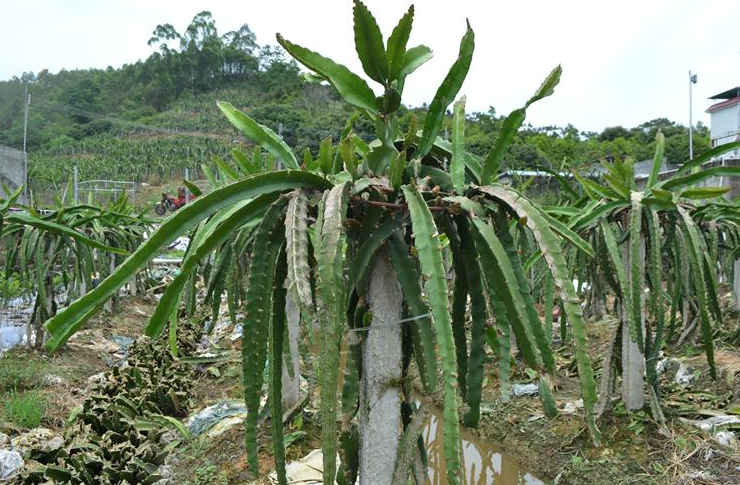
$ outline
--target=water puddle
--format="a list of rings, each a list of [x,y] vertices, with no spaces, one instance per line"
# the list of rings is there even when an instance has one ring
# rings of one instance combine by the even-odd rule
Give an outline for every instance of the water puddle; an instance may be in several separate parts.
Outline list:
[[[462,485],[547,485],[521,468],[514,458],[504,452],[492,442],[480,438],[462,428],[460,429],[463,473],[461,479]],[[442,422],[442,410],[435,408],[431,408],[429,421],[421,434],[425,442],[428,458],[428,485],[447,485],[446,468],[443,453]]]
[[[0,355],[12,348],[25,342],[26,334],[26,323],[30,318],[33,311],[32,302],[26,298],[20,297],[9,300],[0,302]]]

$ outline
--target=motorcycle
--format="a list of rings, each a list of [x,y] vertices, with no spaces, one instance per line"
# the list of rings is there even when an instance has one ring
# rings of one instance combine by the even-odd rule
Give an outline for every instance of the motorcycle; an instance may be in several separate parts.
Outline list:
[[[167,211],[174,212],[186,204],[188,200],[195,197],[191,194],[186,194],[186,188],[181,185],[178,189],[178,197],[170,196],[167,192],[163,192],[161,201],[154,206],[154,210],[156,214],[161,216],[166,214]]]

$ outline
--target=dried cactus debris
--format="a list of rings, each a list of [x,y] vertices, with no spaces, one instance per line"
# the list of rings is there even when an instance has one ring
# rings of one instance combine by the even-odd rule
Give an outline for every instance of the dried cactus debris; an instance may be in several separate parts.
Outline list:
[[[193,368],[174,359],[169,351],[169,343],[165,337],[154,341],[139,340],[131,346],[127,362],[124,366],[111,368],[85,401],[65,435],[64,445],[54,450],[30,449],[25,453],[26,465],[20,474],[11,483],[15,485],[40,484],[99,484],[104,485],[151,484],[162,478],[157,472],[170,452],[180,443],[176,440],[165,444],[159,438],[169,429],[163,425],[163,420],[172,419],[169,423],[176,424],[176,418],[185,417],[190,409],[190,389],[194,374]],[[178,329],[178,343],[181,355],[192,353],[196,348],[199,336],[194,326],[185,324]]]

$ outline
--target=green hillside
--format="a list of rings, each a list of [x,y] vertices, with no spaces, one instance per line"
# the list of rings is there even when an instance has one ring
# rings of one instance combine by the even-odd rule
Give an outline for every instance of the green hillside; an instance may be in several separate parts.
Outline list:
[[[300,158],[307,149],[315,156],[321,139],[330,135],[336,140],[353,112],[329,86],[305,80],[295,62],[286,60],[280,47],[258,45],[248,26],[220,35],[209,12],[200,12],[181,34],[170,24],[156,26],[149,44],[159,48],[148,59],[116,68],[28,73],[0,83],[0,144],[21,148],[23,139],[23,96],[27,86],[31,97],[28,134],[29,184],[36,193],[63,186],[76,165],[82,179],[102,178],[157,183],[182,177],[184,167],[198,174],[201,164],[212,165],[214,157],[229,159],[231,149],[248,143],[233,130],[216,106],[216,100],[227,100],[282,135]],[[666,134],[666,156],[671,163],[686,161],[688,150],[687,128],[666,119],[656,119],[630,129],[619,126],[608,128],[599,133],[581,131],[572,126],[524,127],[517,136],[504,161],[504,168],[577,167],[606,157],[650,159],[657,129]],[[492,147],[505,116],[490,108],[487,113],[473,112],[466,117],[466,134],[470,151],[483,157]],[[699,154],[710,146],[707,127],[697,126],[694,151]],[[420,110],[402,108],[398,121],[405,127],[413,115],[424,116]],[[365,121],[354,123],[354,131],[369,140],[372,129]]]

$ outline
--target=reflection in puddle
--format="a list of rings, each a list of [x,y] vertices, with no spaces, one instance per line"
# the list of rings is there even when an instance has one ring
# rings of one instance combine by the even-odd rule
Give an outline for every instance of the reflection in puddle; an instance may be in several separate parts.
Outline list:
[[[520,468],[516,461],[493,444],[461,429],[460,433],[461,437],[462,464],[463,474],[460,481],[464,485],[544,485],[546,484]],[[447,485],[445,461],[443,455],[442,422],[442,411],[431,407],[429,421],[422,433],[427,451],[429,468],[428,472],[429,478],[428,485]]]
[[[26,323],[31,317],[33,310],[33,303],[30,296],[13,298],[8,300],[4,299],[0,292],[0,356],[4,352],[18,345],[25,343],[26,333]]]

